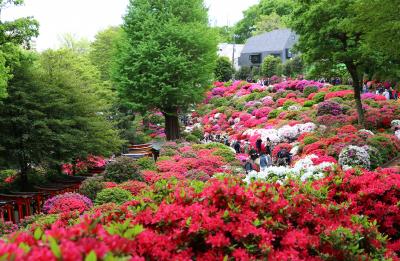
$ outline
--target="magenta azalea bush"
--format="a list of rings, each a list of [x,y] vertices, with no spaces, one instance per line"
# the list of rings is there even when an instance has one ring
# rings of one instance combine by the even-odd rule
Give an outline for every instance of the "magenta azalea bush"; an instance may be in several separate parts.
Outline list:
[[[93,205],[92,201],[87,197],[77,193],[66,193],[64,194],[60,194],[45,201],[43,208],[43,212],[49,214],[56,214],[65,213],[73,211],[77,211],[82,214],[83,212],[90,209]]]

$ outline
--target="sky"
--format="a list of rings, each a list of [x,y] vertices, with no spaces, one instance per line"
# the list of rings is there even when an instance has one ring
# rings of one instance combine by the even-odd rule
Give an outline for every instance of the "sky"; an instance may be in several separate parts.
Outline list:
[[[56,48],[59,44],[59,40],[60,36],[66,33],[70,33],[79,38],[84,37],[92,40],[98,31],[102,30],[110,26],[121,24],[124,13],[129,0],[25,0],[24,6],[18,7],[11,7],[1,11],[1,20],[12,20],[20,17],[33,16],[40,24],[40,35],[36,41],[36,48],[40,51],[49,48]],[[205,0],[206,6],[209,7],[210,24],[219,26],[228,25],[232,25],[243,17],[242,12],[252,5],[257,4],[260,0]]]

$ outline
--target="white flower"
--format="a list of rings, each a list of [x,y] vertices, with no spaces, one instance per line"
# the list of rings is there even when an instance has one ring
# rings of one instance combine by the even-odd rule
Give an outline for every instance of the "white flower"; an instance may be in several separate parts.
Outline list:
[[[394,120],[391,122],[391,126],[393,127],[400,126],[400,120]]]
[[[296,105],[292,105],[288,107],[288,111],[298,111],[302,108],[300,106]]]
[[[374,134],[372,131],[364,129],[362,129],[357,132],[364,133],[371,135],[375,135]]]
[[[398,130],[395,132],[395,136],[400,140],[400,130]]]
[[[339,163],[342,167],[345,166],[360,166],[366,169],[370,169],[370,157],[366,149],[365,148],[351,145],[349,146],[348,146],[342,150],[339,156]]]

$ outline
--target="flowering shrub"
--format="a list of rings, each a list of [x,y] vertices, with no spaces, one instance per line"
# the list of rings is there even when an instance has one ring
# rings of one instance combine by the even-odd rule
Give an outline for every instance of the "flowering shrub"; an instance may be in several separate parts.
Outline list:
[[[139,172],[139,168],[136,162],[132,159],[128,157],[118,157],[112,162],[107,165],[104,177],[109,181],[118,182],[123,182],[129,180],[137,180],[141,181],[142,177]]]
[[[10,234],[18,230],[18,226],[12,222],[0,220],[0,236],[1,236],[5,235]]]
[[[102,176],[93,176],[95,177],[90,177],[83,181],[79,188],[79,191],[81,194],[86,196],[92,200],[94,200],[98,192],[105,188],[104,179]]]
[[[317,108],[317,115],[319,116],[329,114],[327,115],[332,115],[336,116],[342,114],[342,109],[339,103],[332,101],[328,100],[319,104]]]
[[[369,169],[371,164],[370,161],[370,157],[368,153],[365,148],[351,145],[343,149],[339,156],[339,164],[342,166],[358,166],[362,167],[366,169]]]
[[[43,208],[43,212],[49,214],[57,214],[77,211],[82,214],[84,211],[88,210],[93,206],[92,201],[88,198],[80,194],[74,193],[63,193],[65,194],[58,195],[47,200],[44,204]]]
[[[127,190],[120,188],[116,187],[114,188],[104,189],[98,193],[95,200],[95,204],[97,205],[101,205],[107,203],[111,203],[122,204],[133,199],[133,197],[131,193]]]

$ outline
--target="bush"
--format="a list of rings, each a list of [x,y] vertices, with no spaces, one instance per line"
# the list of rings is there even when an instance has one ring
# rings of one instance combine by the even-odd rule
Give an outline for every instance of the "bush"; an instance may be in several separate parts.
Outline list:
[[[190,134],[184,139],[189,142],[199,143],[200,141],[197,137],[191,134]]]
[[[323,102],[325,98],[326,93],[324,92],[319,92],[321,93],[317,93],[314,97],[313,100],[317,103]]]
[[[200,140],[203,139],[204,135],[204,132],[199,128],[195,128],[193,129],[191,134],[195,136]]]
[[[129,201],[133,199],[132,193],[128,191],[120,188],[111,188],[109,189],[104,189],[98,193],[96,198],[95,201],[95,205],[100,205],[108,203],[114,203],[119,205]]]
[[[0,220],[0,236],[1,236],[12,233],[18,230],[18,226],[12,222]]]
[[[339,156],[339,163],[342,167],[347,166],[353,167],[357,166],[362,168],[369,169],[371,164],[370,163],[370,157],[368,153],[364,147],[360,147],[351,145],[349,146],[348,146],[342,150]]]
[[[157,168],[153,158],[149,157],[143,157],[139,159],[136,162],[140,169],[141,170],[156,170]]]
[[[118,157],[115,161],[110,163],[106,166],[105,175],[105,179],[108,181],[116,182],[118,183],[130,180],[134,180],[143,181],[143,177],[141,175],[139,171],[139,167],[136,162],[132,159],[128,157]]]
[[[319,140],[317,137],[310,135],[312,136],[309,136],[305,137],[303,141],[304,145],[308,145],[316,142]]]
[[[317,104],[313,101],[305,101],[303,106],[306,107],[311,107],[315,104]]]
[[[88,178],[86,180],[82,182],[81,186],[79,188],[79,192],[84,195],[93,200],[96,198],[97,193],[103,189],[104,189],[104,183],[103,185],[104,179],[104,177],[102,176],[96,176]]]
[[[305,97],[307,98],[311,93],[315,93],[318,92],[318,87],[314,86],[308,86],[306,87],[305,87],[303,92],[304,96]]]
[[[317,112],[317,116],[326,115],[332,115],[336,116],[342,114],[342,109],[339,103],[329,100],[327,101],[321,102],[318,106]]]
[[[283,106],[284,111],[285,110],[288,110],[289,107],[293,105],[297,105],[297,103],[293,101],[289,100],[285,102]]]
[[[118,186],[120,188],[128,191],[133,195],[135,196],[139,194],[143,189],[147,188],[147,184],[145,182],[135,181],[128,181],[123,183]]]
[[[333,92],[347,90],[353,90],[353,87],[349,85],[336,85],[338,86],[334,86],[329,89],[330,92]]]
[[[222,148],[218,149],[214,152],[212,154],[216,156],[219,156],[223,158],[224,162],[229,163],[230,163],[236,160],[236,156],[235,152],[234,152],[230,149],[226,147],[227,148]]]
[[[49,214],[56,214],[67,213],[73,211],[77,211],[82,214],[83,212],[90,209],[93,205],[92,201],[87,197],[77,193],[64,193],[51,198],[47,200],[44,204],[43,208],[43,212]]]
[[[232,64],[229,59],[230,58],[224,57],[219,57],[217,60],[216,68],[215,68],[214,72],[216,80],[219,81],[225,82],[231,79],[235,71],[233,67],[232,68]]]
[[[271,119],[277,118],[281,112],[282,112],[284,111],[280,109],[277,109],[273,110],[269,113],[268,118]]]

